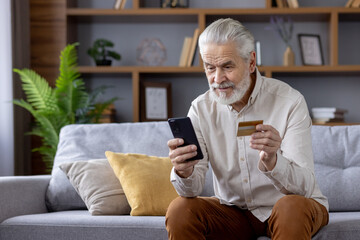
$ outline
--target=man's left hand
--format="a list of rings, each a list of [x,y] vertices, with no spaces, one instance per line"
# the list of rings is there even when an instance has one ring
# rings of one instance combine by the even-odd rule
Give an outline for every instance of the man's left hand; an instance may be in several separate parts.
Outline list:
[[[271,171],[275,167],[277,159],[277,151],[280,147],[282,140],[278,131],[270,125],[259,124],[256,127],[257,132],[252,134],[250,140],[250,147],[260,151],[260,160],[266,169],[267,171]]]

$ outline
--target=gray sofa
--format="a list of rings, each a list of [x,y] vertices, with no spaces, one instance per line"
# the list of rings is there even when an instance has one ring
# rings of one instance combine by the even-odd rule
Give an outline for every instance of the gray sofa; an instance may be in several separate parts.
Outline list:
[[[127,215],[109,216],[93,216],[84,208],[84,204],[79,196],[73,190],[65,175],[59,170],[58,165],[66,161],[83,161],[89,159],[104,158],[104,152],[108,150],[116,152],[141,153],[156,156],[167,156],[168,152],[166,141],[171,138],[171,133],[166,122],[152,122],[148,123],[132,123],[89,125],[70,125],[62,129],[58,151],[55,160],[52,176],[34,176],[0,177],[0,240],[23,239],[86,239],[106,240],[133,239],[168,239],[163,216],[131,216]],[[329,198],[330,210],[330,222],[312,239],[360,239],[360,174],[360,126],[339,126],[335,127],[319,126],[313,126],[312,132],[315,163],[315,173],[322,192]],[[203,195],[208,196],[213,195],[211,174],[209,170]]]

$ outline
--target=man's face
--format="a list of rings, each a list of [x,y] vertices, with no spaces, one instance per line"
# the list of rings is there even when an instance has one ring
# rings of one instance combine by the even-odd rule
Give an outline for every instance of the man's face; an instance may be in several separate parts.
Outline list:
[[[225,45],[209,44],[204,45],[202,49],[202,55],[205,71],[209,84],[211,92],[211,96],[219,103],[230,105],[240,101],[250,87],[251,83],[250,74],[250,64],[245,62],[238,54],[234,43],[230,43]]]

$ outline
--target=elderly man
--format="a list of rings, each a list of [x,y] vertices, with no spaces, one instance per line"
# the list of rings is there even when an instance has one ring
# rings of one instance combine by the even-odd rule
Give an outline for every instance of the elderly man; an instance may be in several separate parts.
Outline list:
[[[240,23],[232,19],[220,19],[208,26],[199,38],[199,47],[210,89],[193,101],[188,114],[192,122],[204,156],[202,160],[186,161],[196,155],[196,145],[181,147],[183,139],[173,139],[168,142],[169,154],[174,167],[171,173],[171,181],[180,196],[170,204],[166,217],[166,225],[170,239],[255,239],[260,236],[268,236],[274,239],[309,239],[328,222],[328,200],[322,194],[315,180],[311,140],[311,121],[304,97],[298,92],[283,82],[261,76],[255,65],[254,39],[251,33]],[[209,162],[212,165],[215,197],[198,197],[202,191]],[[237,136],[238,124],[246,121],[263,120],[263,124],[256,125],[256,131],[250,136]]]

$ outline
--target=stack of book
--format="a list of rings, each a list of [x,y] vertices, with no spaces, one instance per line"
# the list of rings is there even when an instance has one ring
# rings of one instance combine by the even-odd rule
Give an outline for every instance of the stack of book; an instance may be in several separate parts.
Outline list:
[[[199,35],[199,30],[197,27],[194,32],[193,37],[185,37],[180,57],[179,64],[180,67],[189,67],[193,65],[193,61],[194,59],[197,46],[197,42]]]
[[[317,124],[321,124],[335,122],[344,122],[344,115],[347,111],[348,110],[338,108],[328,107],[330,108],[324,107],[326,108],[312,108],[312,119],[313,123]]]
[[[99,120],[99,123],[114,123],[115,121],[116,110],[114,104],[111,104],[107,107],[109,108],[104,109]]]
[[[345,6],[345,7],[352,8],[359,8],[360,6],[360,0],[348,0]]]

